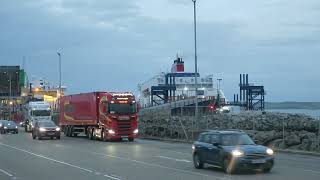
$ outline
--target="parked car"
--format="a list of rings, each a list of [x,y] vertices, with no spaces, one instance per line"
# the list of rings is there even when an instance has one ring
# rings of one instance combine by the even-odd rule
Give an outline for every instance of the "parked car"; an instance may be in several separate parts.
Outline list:
[[[1,120],[0,123],[0,133],[3,134],[11,132],[11,133],[18,134],[18,127],[16,123],[12,121],[5,120]]]
[[[209,164],[223,168],[225,172],[229,174],[233,173],[237,171],[246,170],[261,170],[265,172],[270,172],[274,164],[274,154],[273,150],[267,147],[255,144],[254,142],[245,132],[237,130],[210,130],[200,134],[198,140],[194,143],[192,147],[193,151],[193,157],[194,167],[198,169],[203,168],[205,163]]]
[[[40,140],[44,137],[48,137],[52,139],[55,137],[56,139],[60,139],[60,128],[55,125],[52,121],[37,121],[34,126],[32,133],[33,140],[34,138],[35,140],[38,136],[39,141]]]

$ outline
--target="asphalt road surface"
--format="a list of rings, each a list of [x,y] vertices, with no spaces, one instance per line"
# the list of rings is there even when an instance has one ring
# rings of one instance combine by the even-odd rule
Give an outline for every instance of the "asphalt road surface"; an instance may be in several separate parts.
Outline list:
[[[274,169],[269,173],[249,173],[233,175],[227,175],[221,170],[208,166],[204,169],[200,170],[194,169],[192,162],[191,151],[191,145],[186,144],[172,143],[145,140],[139,139],[134,142],[112,142],[91,141],[83,137],[71,138],[62,136],[60,140],[33,140],[30,134],[20,131],[19,135],[13,134],[0,135],[0,180],[10,180],[14,179],[29,180],[106,180],[205,180],[233,180],[282,180],[286,179],[291,180],[320,180],[320,157],[288,154],[276,154],[276,163]]]

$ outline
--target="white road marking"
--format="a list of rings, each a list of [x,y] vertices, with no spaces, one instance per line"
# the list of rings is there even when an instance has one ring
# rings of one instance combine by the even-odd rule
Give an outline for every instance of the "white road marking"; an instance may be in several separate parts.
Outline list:
[[[168,167],[156,164],[140,161],[132,159],[121,157],[110,155],[108,155],[100,153],[93,152],[93,154],[95,154],[101,156],[105,158],[114,158],[132,162],[145,165],[148,166],[156,167],[171,170],[187,174],[200,176],[213,178],[222,180],[226,180],[229,178],[224,178],[211,175],[208,175],[200,173],[192,172],[185,170],[173,168]]]
[[[43,155],[34,153],[26,150],[22,149],[12,146],[1,143],[0,144],[0,145],[5,146],[9,148],[14,149],[19,151],[24,152],[31,155],[44,159],[55,162],[61,164],[75,168],[91,173],[94,171],[84,168],[61,161],[50,158]]]
[[[303,170],[306,172],[310,172],[318,174],[320,174],[320,171],[308,170]]]
[[[43,155],[34,153],[29,151],[12,146],[6,144],[0,143],[0,145],[13,149],[23,152],[24,152],[31,155],[41,158],[51,161],[68,166],[79,169],[83,171],[90,172],[88,173],[93,173],[97,175],[101,175],[103,173],[97,172],[93,172],[95,171],[91,170],[77,166],[72,164],[57,160],[47,157]],[[113,175],[104,175],[104,177],[106,177],[110,179],[117,180],[121,180],[121,179]],[[14,177],[11,174],[1,169],[0,170],[0,171],[7,175],[11,177]]]
[[[105,175],[103,176],[114,180],[120,180],[122,179],[109,175]]]
[[[0,169],[0,173],[1,172],[10,177],[13,177],[13,175],[6,171],[2,169]]]
[[[185,159],[178,159],[164,156],[154,156],[156,157],[164,159],[173,160],[173,161],[182,162],[190,163],[193,162]]]

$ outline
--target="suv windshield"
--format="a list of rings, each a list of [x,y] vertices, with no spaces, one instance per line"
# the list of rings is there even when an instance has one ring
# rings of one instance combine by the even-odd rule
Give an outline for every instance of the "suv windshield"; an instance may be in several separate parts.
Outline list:
[[[224,146],[229,146],[246,145],[253,145],[255,144],[249,136],[245,134],[226,134],[221,136],[221,144]]]
[[[39,122],[39,126],[42,127],[55,127],[55,124],[53,122],[49,121],[45,121],[43,122]]]
[[[50,111],[46,110],[36,110],[32,111],[32,116],[50,116]]]
[[[110,113],[119,114],[134,114],[136,111],[136,105],[134,104],[109,104],[109,111]]]

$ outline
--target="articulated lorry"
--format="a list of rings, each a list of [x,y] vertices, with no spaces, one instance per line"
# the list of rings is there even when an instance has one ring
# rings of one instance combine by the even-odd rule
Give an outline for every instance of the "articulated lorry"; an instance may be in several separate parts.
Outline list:
[[[52,111],[48,102],[40,101],[36,101],[34,102],[29,102],[26,107],[24,114],[25,124],[25,132],[30,132],[32,131],[34,126],[37,121],[51,121],[52,119]]]
[[[58,106],[59,116],[58,123],[65,135],[69,137],[76,136],[80,133],[84,133],[90,140],[99,139],[105,141],[128,139],[129,141],[133,141],[138,136],[137,115],[137,104],[134,95],[130,93],[95,92],[87,93],[64,96],[59,99],[59,108]]]

